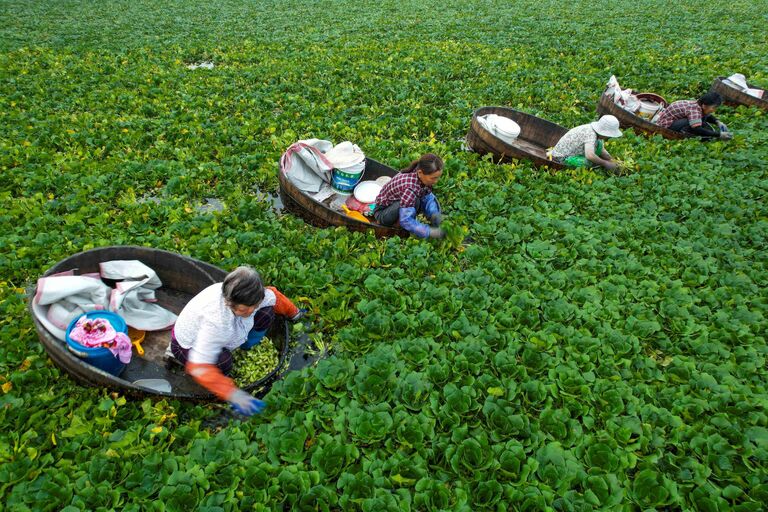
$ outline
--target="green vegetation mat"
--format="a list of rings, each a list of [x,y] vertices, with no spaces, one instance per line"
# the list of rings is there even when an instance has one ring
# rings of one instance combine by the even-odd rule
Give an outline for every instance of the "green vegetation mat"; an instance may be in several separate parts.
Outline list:
[[[659,93],[669,100],[696,97],[708,89],[714,77],[742,71],[752,82],[768,86],[765,53],[768,1],[393,1],[62,1],[0,0],[0,452],[0,510],[141,510],[430,510],[763,510],[768,500],[768,395],[766,389],[768,282],[768,116],[754,108],[721,108],[720,117],[735,133],[734,141],[706,143],[638,137],[631,132],[607,145],[612,155],[633,160],[638,170],[620,178],[586,171],[548,173],[523,162],[501,166],[461,149],[473,109],[487,105],[512,106],[570,127],[594,120],[596,103],[611,73],[626,87]],[[54,263],[85,248],[120,244],[146,245],[181,252],[228,269],[249,263],[289,296],[311,298],[313,335],[330,345],[333,356],[274,385],[265,415],[219,428],[208,427],[225,406],[133,399],[76,384],[44,354],[25,308],[24,288]],[[468,245],[389,239],[337,229],[319,230],[272,208],[278,157],[290,143],[308,137],[355,141],[371,157],[399,168],[428,150],[444,157],[447,171],[435,190],[454,226],[467,228]],[[220,200],[223,211],[200,209],[209,197]],[[186,69],[202,61],[213,61],[214,69]]]

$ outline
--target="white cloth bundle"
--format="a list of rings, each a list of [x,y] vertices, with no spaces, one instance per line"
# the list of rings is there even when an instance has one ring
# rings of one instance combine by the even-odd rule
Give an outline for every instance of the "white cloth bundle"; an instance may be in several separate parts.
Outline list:
[[[291,145],[281,157],[281,165],[282,171],[291,182],[302,191],[310,193],[316,193],[320,191],[324,184],[329,184],[331,180],[333,165],[324,154],[333,149],[333,145],[329,140],[309,139],[299,141]]]
[[[757,98],[763,98],[765,91],[761,89],[753,88],[749,88],[745,75],[740,73],[736,73],[723,80],[723,83],[728,86],[735,89]]]
[[[609,79],[607,86],[608,91],[613,94],[614,103],[615,103],[625,110],[634,113],[640,108],[640,101],[633,93],[633,89],[626,89],[622,90],[615,75],[612,75]]]
[[[109,304],[110,310],[120,314],[125,320],[128,325],[141,330],[163,330],[172,327],[177,319],[176,315],[156,303],[155,290],[161,287],[162,283],[153,269],[136,260],[116,260],[99,264],[102,278],[117,280],[116,288],[112,291]]]
[[[64,341],[69,323],[88,311],[101,310],[110,310],[120,315],[128,325],[141,330],[161,330],[171,328],[176,320],[176,315],[156,303],[155,290],[163,285],[154,270],[136,260],[103,262],[100,266],[101,274],[87,274],[76,276],[73,270],[38,279],[36,295],[33,300],[33,311],[40,322],[57,338]],[[100,278],[118,280],[115,290],[106,285]]]
[[[98,274],[75,276],[72,271],[38,279],[36,294],[33,301],[33,311],[40,322],[58,339],[65,340],[66,329],[71,321],[89,311],[98,310],[104,310],[108,308],[111,289],[99,279]]]

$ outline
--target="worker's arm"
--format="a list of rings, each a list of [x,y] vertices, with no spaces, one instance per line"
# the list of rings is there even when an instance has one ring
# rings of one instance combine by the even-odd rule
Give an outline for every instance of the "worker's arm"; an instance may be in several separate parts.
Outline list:
[[[216,365],[222,350],[229,341],[212,322],[206,320],[202,322],[188,354],[188,361],[186,367],[187,373],[192,376],[194,380],[223,400],[227,400],[231,394],[237,387],[232,380],[226,377]]]
[[[421,204],[424,214],[430,221],[434,225],[439,225],[442,220],[440,207],[436,197],[431,191],[421,199]]]
[[[399,210],[399,222],[401,227],[419,238],[428,238],[430,235],[430,226],[420,222],[416,219],[417,212],[415,207],[409,207],[403,208],[402,206]]]
[[[242,414],[249,415],[260,412],[264,407],[264,403],[237,387],[233,380],[224,375],[216,364],[222,349],[227,341],[220,338],[214,325],[204,322],[199,332],[196,340],[189,352],[188,360],[185,366],[186,372],[199,384],[219,398],[229,402],[236,411]]]
[[[187,373],[199,384],[222,400],[228,401],[231,395],[238,389],[233,380],[225,376],[217,366],[216,364],[204,363],[195,363],[188,361],[185,367]]]
[[[276,299],[276,303],[274,307],[274,310],[276,314],[283,316],[293,321],[300,319],[302,315],[302,311],[289,299],[276,288],[271,286],[265,287],[275,293]]]
[[[594,143],[587,142],[584,147],[585,157],[591,162],[595,164],[599,165],[608,169],[614,169],[617,164],[610,159],[610,155],[608,155],[609,159],[604,159],[597,155],[594,150]],[[604,149],[603,148],[603,153],[606,153]]]
[[[693,126],[690,127],[690,132],[703,137],[709,137],[716,138],[720,137],[720,132],[714,130],[699,122],[699,125],[695,127]]]
[[[265,403],[257,399],[246,392],[238,388],[233,381],[224,375],[215,364],[203,364],[187,362],[186,367],[186,371],[197,382],[221,399],[229,402],[236,412],[249,416],[253,414],[260,413],[265,407]]]

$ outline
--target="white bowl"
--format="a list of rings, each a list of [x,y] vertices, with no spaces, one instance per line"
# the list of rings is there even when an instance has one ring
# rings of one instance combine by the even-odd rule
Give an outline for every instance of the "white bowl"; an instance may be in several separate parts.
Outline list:
[[[497,116],[494,120],[494,124],[496,131],[498,135],[503,136],[514,139],[518,137],[520,133],[520,126],[516,122],[511,119],[501,116]]]
[[[355,198],[362,203],[373,203],[383,187],[375,181],[364,181],[355,186],[354,193]]]
[[[511,143],[515,141],[519,135],[521,130],[519,125],[512,119],[494,114],[489,114],[478,119],[484,128],[498,138],[508,143]]]

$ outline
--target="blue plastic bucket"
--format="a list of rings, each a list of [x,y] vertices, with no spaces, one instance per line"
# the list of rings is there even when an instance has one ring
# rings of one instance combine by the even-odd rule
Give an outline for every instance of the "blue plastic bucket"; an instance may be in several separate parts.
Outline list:
[[[81,315],[70,322],[66,332],[66,340],[68,349],[74,354],[89,364],[113,375],[117,376],[122,372],[126,365],[119,360],[109,349],[101,347],[87,347],[82,345],[76,341],[71,339],[70,334],[76,323],[83,316]],[[124,320],[117,314],[109,311],[98,310],[86,313],[85,316],[89,318],[99,318],[106,319],[117,332],[128,333],[128,327]]]
[[[344,194],[351,194],[358,183],[361,179],[365,168],[365,161],[363,161],[358,164],[348,167],[340,169],[334,169],[332,175],[332,180],[331,184],[333,189]]]

